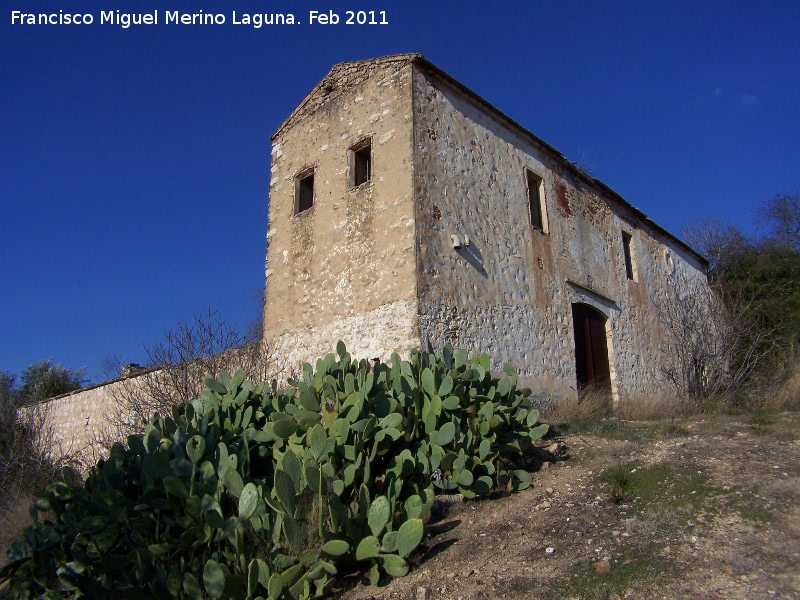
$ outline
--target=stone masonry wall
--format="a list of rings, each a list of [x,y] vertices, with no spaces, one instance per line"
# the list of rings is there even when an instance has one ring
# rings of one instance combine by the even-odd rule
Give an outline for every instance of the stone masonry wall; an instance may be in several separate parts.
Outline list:
[[[336,67],[292,115],[273,138],[266,282],[265,338],[278,340],[296,358],[308,361],[333,350],[338,339],[343,339],[355,355],[375,357],[418,344],[409,341],[417,334],[414,241],[415,226],[412,187],[411,67],[407,60],[380,62],[368,61]],[[349,152],[353,145],[367,138],[372,139],[372,180],[350,190],[349,181]],[[294,215],[295,177],[314,168],[314,201],[312,209]]]
[[[544,393],[555,397],[576,394],[575,358],[571,303],[588,303],[606,316],[613,396],[660,392],[662,363],[664,346],[651,296],[670,297],[668,271],[677,269],[702,277],[699,261],[645,223],[633,209],[615,200],[531,138],[486,112],[458,90],[418,69],[414,75],[415,157],[415,181],[421,338],[437,347],[449,342],[473,352],[488,351],[494,363],[511,362]],[[530,226],[525,169],[542,178],[545,204],[545,232]],[[631,235],[636,280],[627,280],[622,243],[622,230]],[[457,251],[452,248],[451,233],[471,242]]]

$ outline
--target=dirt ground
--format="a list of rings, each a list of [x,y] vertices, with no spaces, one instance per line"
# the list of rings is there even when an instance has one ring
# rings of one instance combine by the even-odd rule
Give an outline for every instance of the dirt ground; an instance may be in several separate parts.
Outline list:
[[[699,599],[800,598],[800,414],[788,413],[767,417],[716,417],[658,424],[642,424],[610,421],[598,423],[581,431],[566,432],[556,440],[567,446],[564,455],[536,472],[531,489],[491,500],[444,503],[429,527],[431,536],[411,558],[412,572],[381,587],[370,587],[365,580],[350,581],[339,595],[346,600],[461,600],[483,598],[627,598],[695,598]]]

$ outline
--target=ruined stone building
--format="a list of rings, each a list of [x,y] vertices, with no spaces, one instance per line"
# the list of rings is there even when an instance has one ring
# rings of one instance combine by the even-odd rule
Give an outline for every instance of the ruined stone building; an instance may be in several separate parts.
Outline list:
[[[676,301],[675,282],[705,280],[703,258],[599,181],[582,172],[555,150],[417,53],[337,64],[280,126],[272,137],[264,338],[273,341],[289,366],[332,352],[341,339],[355,357],[388,359],[393,351],[407,356],[411,349],[450,344],[474,354],[488,352],[496,369],[510,361],[541,398],[574,397],[579,389],[594,383],[614,398],[661,391],[663,365],[671,359],[668,334],[655,306]],[[53,443],[66,451],[88,447],[97,430],[113,419],[115,389],[137,382],[121,379],[68,394],[48,402],[54,421]]]
[[[406,355],[412,348],[452,344],[474,353],[487,351],[497,367],[509,361],[544,394],[555,397],[573,395],[589,383],[611,391],[613,397],[656,392],[669,348],[654,303],[674,298],[674,280],[704,279],[705,260],[605,185],[575,167],[557,151],[418,54],[405,54],[339,64],[314,88],[273,134],[266,282],[265,338],[276,339],[293,360],[310,360],[331,350],[341,338],[355,356],[386,359],[394,350]]]

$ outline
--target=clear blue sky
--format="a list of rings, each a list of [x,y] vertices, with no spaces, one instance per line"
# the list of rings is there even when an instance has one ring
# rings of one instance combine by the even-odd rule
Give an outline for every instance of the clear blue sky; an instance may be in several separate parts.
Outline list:
[[[800,190],[800,3],[795,0],[756,2],[543,2],[418,2],[316,0],[6,0],[0,9],[0,283],[0,369],[18,372],[31,362],[50,357],[71,368],[83,367],[96,382],[106,358],[116,354],[128,362],[144,361],[142,344],[156,341],[162,331],[210,305],[228,318],[246,321],[257,313],[255,296],[263,285],[271,132],[336,62],[402,52],[419,52],[570,158],[591,164],[595,175],[664,227],[678,234],[682,223],[710,214],[754,233],[755,206],[774,195]],[[386,10],[389,26],[308,25],[308,9],[344,11],[348,9]],[[93,25],[12,25],[11,11],[94,14]],[[302,25],[252,27],[230,23],[232,12],[295,12]],[[99,23],[101,9],[128,12],[160,11],[161,25],[125,28]],[[201,11],[225,14],[228,24],[215,26],[164,25],[164,10]]]

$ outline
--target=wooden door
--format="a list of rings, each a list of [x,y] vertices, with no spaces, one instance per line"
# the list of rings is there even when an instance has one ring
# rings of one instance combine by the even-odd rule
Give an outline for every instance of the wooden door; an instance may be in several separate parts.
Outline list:
[[[610,369],[605,325],[606,319],[604,315],[590,306],[583,304],[572,304],[572,313],[574,326],[576,371],[579,397],[590,390],[599,392],[611,401],[611,392]]]

